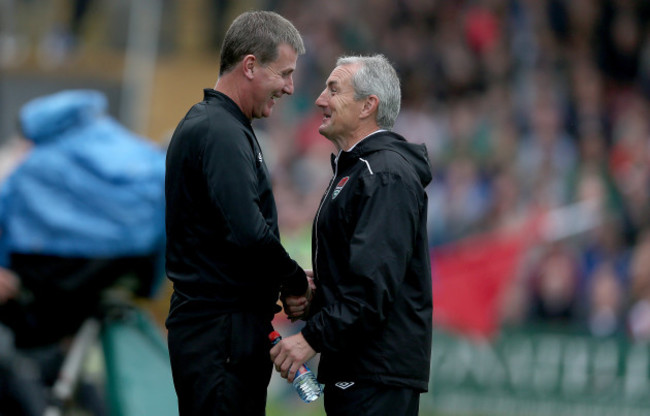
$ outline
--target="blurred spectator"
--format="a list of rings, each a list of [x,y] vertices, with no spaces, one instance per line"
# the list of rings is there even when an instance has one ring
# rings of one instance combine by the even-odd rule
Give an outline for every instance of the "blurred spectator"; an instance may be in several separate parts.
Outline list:
[[[427,188],[429,196],[429,212],[437,214],[429,216],[430,244],[435,245],[459,239],[477,230],[487,205],[487,194],[476,167],[469,158],[458,158],[451,161],[444,176]]]
[[[94,0],[67,0],[68,6],[67,14],[61,23],[55,23],[43,37],[39,45],[38,56],[43,67],[54,67],[59,66],[65,63],[75,54],[82,38],[82,30],[89,8],[92,4]]]
[[[630,225],[635,231],[648,226],[648,211],[650,207],[650,128],[648,121],[650,115],[647,100],[638,94],[632,94],[624,107],[620,107],[613,124],[613,146],[610,154],[609,169],[621,194],[626,211],[629,216]]]
[[[624,239],[624,233],[620,219],[610,217],[593,230],[586,234],[580,250],[581,276],[579,291],[581,300],[589,302],[589,290],[593,285],[592,281],[602,268],[606,267],[609,274],[616,279],[621,288],[627,288],[630,283],[630,266],[632,254]]]
[[[522,220],[527,218],[531,212],[529,207],[523,204],[519,197],[520,193],[517,177],[512,169],[508,169],[506,165],[503,171],[495,172],[492,177],[490,188],[490,195],[487,207],[481,219],[481,228],[488,230],[503,229],[516,225]]]
[[[21,33],[19,33],[15,16],[15,0],[0,0],[0,68],[4,68],[21,63],[25,58],[26,41]]]
[[[13,0],[0,0],[0,68],[15,67],[23,63],[29,53],[31,37],[40,39],[37,50],[37,57],[42,67],[49,68],[59,66],[69,61],[76,51],[82,35],[83,24],[86,18],[89,7],[93,2],[92,0],[64,0],[69,7],[60,9],[58,2],[40,2]],[[29,15],[31,24],[27,29],[19,24],[25,21],[23,15]]]
[[[106,97],[97,90],[70,90],[31,100],[20,109],[21,133],[34,145],[0,187],[0,321],[11,330],[18,353],[36,357],[39,379],[47,385],[56,379],[61,358],[60,341],[73,334],[87,317],[98,313],[102,291],[123,277],[130,276],[126,289],[144,296],[150,295],[162,277],[161,263],[164,245],[164,153],[146,140],[131,133],[108,115]],[[31,351],[43,350],[53,353],[32,355]]]
[[[550,206],[558,206],[562,204],[563,200],[562,194],[567,175],[575,165],[577,158],[575,143],[564,128],[557,99],[552,96],[552,92],[547,91],[545,83],[550,81],[545,79],[538,82],[540,96],[534,100],[530,115],[530,130],[521,140],[517,157],[517,163],[518,175],[524,189],[531,189],[535,191],[541,191],[544,199],[548,200]],[[542,74],[543,79],[547,76]]]
[[[547,323],[571,327],[577,320],[577,292],[579,280],[578,268],[574,252],[566,243],[560,242],[548,245],[538,260],[534,262],[529,271],[529,281],[531,293],[529,316],[530,322],[541,323]]]
[[[164,153],[152,144],[128,131],[108,115],[106,97],[98,91],[70,90],[32,100],[20,109],[20,124],[23,135],[35,145],[4,183],[0,191],[0,266],[11,268],[19,276],[24,287],[31,291],[39,306],[39,317],[46,323],[36,331],[32,328],[22,328],[16,335],[18,344],[55,339],[75,328],[93,308],[99,290],[120,274],[135,266],[148,281],[139,285],[145,294],[154,279],[164,241],[163,212],[160,208],[163,201]],[[54,308],[64,319],[56,320],[49,307]]]
[[[637,79],[640,62],[641,42],[643,38],[641,26],[645,17],[641,12],[641,2],[633,1],[622,1],[608,0],[603,2],[599,24],[600,38],[596,52],[599,65],[604,72],[617,88],[626,88],[634,83]]]
[[[587,59],[575,59],[572,64],[568,74],[569,90],[569,95],[567,99],[567,110],[566,119],[568,132],[574,137],[589,136],[594,134],[600,136],[604,141],[603,145],[608,149],[611,145],[611,115],[606,107],[605,94],[605,87],[602,74],[598,70],[595,63]]]
[[[597,268],[589,279],[589,288],[587,297],[589,302],[587,318],[587,326],[591,334],[595,336],[602,337],[624,333],[625,329],[623,310],[625,298],[624,297],[624,287],[623,282],[617,273],[613,265],[607,262],[603,262]]]

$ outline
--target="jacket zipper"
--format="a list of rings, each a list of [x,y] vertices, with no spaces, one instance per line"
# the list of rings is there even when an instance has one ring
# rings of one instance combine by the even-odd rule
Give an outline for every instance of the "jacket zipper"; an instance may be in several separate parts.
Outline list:
[[[318,241],[319,241],[318,234],[318,223],[321,210],[328,198],[333,184],[338,174],[338,160],[336,160],[335,165],[334,174],[327,189],[326,193],[322,200],[317,212],[315,219],[315,225],[314,229],[315,239],[315,251],[313,268],[314,276],[314,280],[317,281],[318,279],[318,250],[319,246]]]

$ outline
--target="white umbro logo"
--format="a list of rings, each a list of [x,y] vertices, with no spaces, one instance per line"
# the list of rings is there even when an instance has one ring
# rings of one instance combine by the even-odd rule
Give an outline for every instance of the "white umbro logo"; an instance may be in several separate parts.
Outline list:
[[[258,153],[257,157],[259,162],[261,163],[263,160],[263,158],[261,152],[258,152]]]
[[[344,390],[354,385],[356,383],[352,382],[339,382],[335,383],[335,386],[343,390]]]

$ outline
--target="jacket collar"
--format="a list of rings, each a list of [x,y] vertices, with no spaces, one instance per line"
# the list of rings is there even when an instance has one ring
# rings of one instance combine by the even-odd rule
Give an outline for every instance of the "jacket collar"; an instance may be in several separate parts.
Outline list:
[[[378,137],[383,133],[388,133],[388,130],[380,129],[368,135],[359,141],[348,150],[347,151],[341,150],[335,155],[333,153],[331,156],[331,162],[333,170],[334,170],[336,164],[340,161],[347,162],[345,161],[353,160],[366,153],[367,146],[366,142],[375,140],[376,135]]]
[[[204,88],[204,100],[207,101],[217,102],[222,104],[226,110],[239,120],[244,125],[252,128],[251,122],[244,114],[239,107],[230,97],[223,93],[215,90],[211,88]]]
[[[382,131],[374,133],[361,141],[348,152],[339,152],[338,158],[332,155],[332,166],[335,171],[337,163],[340,171],[357,162],[361,159],[365,159],[372,153],[382,150],[394,151],[404,157],[413,168],[423,186],[426,186],[432,179],[432,174],[427,153],[426,147],[422,144],[409,143],[399,134],[389,131]]]
[[[360,157],[379,150],[385,149],[389,143],[396,141],[405,141],[405,139],[397,134],[386,130],[378,130],[360,141],[348,151],[341,151],[336,155],[332,155],[331,161],[333,168],[337,163],[343,166],[355,161]]]

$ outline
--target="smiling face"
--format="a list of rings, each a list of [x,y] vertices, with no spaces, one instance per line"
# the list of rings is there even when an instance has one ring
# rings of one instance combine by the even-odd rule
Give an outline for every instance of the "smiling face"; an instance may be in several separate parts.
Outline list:
[[[292,95],[294,88],[292,76],[295,70],[298,56],[295,50],[289,44],[283,44],[278,47],[278,58],[274,61],[266,65],[262,65],[256,62],[255,67],[255,76],[254,80],[252,118],[261,118],[269,116],[275,103],[275,99],[279,98],[284,94]]]
[[[358,129],[361,121],[359,117],[365,100],[354,101],[354,89],[352,83],[352,77],[359,68],[359,64],[351,64],[336,67],[332,72],[326,82],[326,87],[317,99],[316,104],[323,112],[323,118],[322,123],[319,128],[319,133],[335,143],[341,148],[346,148],[344,143],[348,143]]]

